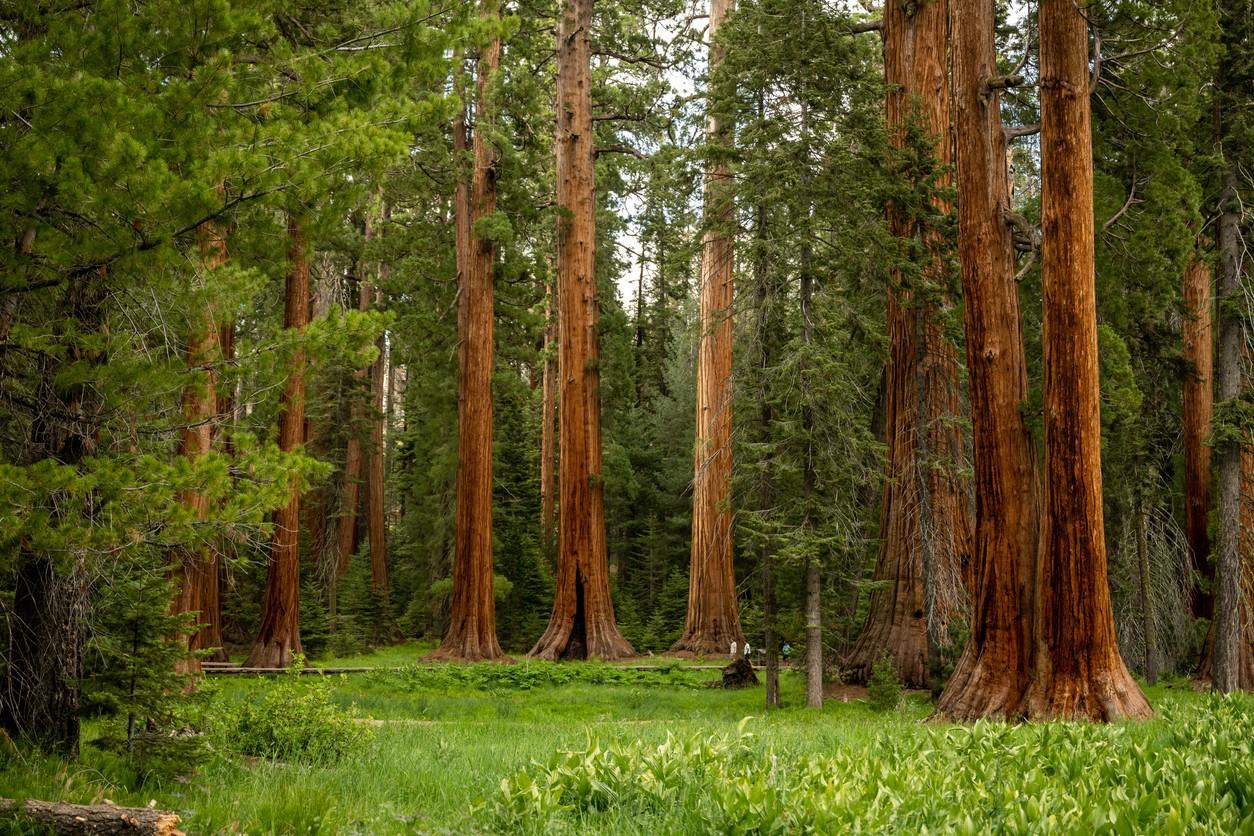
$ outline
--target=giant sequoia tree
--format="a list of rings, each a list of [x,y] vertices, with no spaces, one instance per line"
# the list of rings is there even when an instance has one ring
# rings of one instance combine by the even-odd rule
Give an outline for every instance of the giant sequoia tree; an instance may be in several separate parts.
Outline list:
[[[1197,585],[1193,590],[1193,613],[1198,618],[1210,618],[1213,613],[1213,593],[1209,587],[1214,577],[1210,562],[1209,520],[1211,487],[1211,448],[1207,442],[1213,410],[1213,305],[1210,268],[1200,256],[1190,262],[1184,273],[1183,299],[1184,303],[1183,344],[1185,360],[1189,364],[1183,388],[1183,437],[1185,476],[1185,532],[1190,561]]]
[[[1042,0],[1040,8],[1041,212],[1043,303],[1045,484],[1041,544],[1035,589],[1031,677],[1021,711],[1031,718],[1112,720],[1149,717],[1150,706],[1125,667],[1116,643],[1108,582],[1103,512],[1094,251],[1093,180],[1087,21],[1083,9],[1072,0]]]
[[[495,36],[480,50],[477,78],[473,165],[468,207],[464,202],[465,187],[459,184],[457,214],[470,216],[456,219],[458,232],[470,237],[457,248],[459,285],[458,308],[459,352],[458,409],[459,421],[452,607],[449,628],[436,656],[476,661],[505,657],[497,641],[493,584],[492,491],[493,423],[494,293],[495,245],[474,228],[496,211],[496,178],[491,141],[492,119],[489,85],[500,61],[500,36]],[[499,17],[495,1],[483,0],[480,13],[489,21]]]
[[[558,559],[554,605],[549,625],[529,654],[544,659],[597,657],[616,660],[635,652],[618,630],[610,595],[603,496],[596,262],[596,204],[589,35],[592,24],[593,0],[562,0],[557,30],[557,71],[556,198],[558,207],[556,271],[560,391]]]
[[[731,498],[732,361],[734,252],[735,248],[733,187],[725,149],[732,144],[732,124],[713,102],[707,115],[706,135],[713,155],[707,165],[705,181],[705,231],[702,246],[699,294],[696,411],[689,601],[684,631],[672,651],[704,655],[725,652],[732,642],[742,643],[733,560]],[[734,0],[711,0],[708,32],[711,91],[724,56],[718,39],[720,27],[734,8]]]
[[[949,88],[947,73],[947,4],[942,0],[917,3],[886,3],[883,25],[887,128],[901,160],[894,174],[901,196],[888,207],[889,223],[905,254],[920,249],[922,256],[905,256],[911,263],[892,272],[888,294],[889,357],[886,381],[887,474],[881,506],[881,546],[874,577],[883,587],[872,593],[866,624],[847,661],[855,677],[865,680],[881,657],[888,654],[903,681],[916,688],[929,684],[929,649],[949,641],[948,626],[963,601],[962,567],[970,552],[970,526],[959,464],[965,459],[965,445],[957,418],[961,413],[956,350],[946,334],[943,317],[952,306],[944,231],[937,219],[950,213],[949,201],[938,193],[949,183],[945,167],[951,163]]]
[[[301,486],[298,474],[293,474],[289,485],[287,503],[275,512],[260,629],[246,663],[246,667],[283,668],[291,664],[295,655],[302,653],[300,634],[300,508]],[[288,220],[288,269],[285,286],[284,327],[298,334],[304,331],[309,319],[309,266],[306,242],[299,217],[290,213]],[[304,442],[305,353],[303,348],[297,348],[282,395],[279,422],[279,448],[285,452],[291,452]]]
[[[212,449],[213,423],[219,412],[216,394],[216,372],[211,370],[218,358],[220,331],[211,309],[199,311],[187,336],[186,358],[188,369],[194,374],[185,385],[182,398],[184,426],[180,434],[180,452],[192,466]],[[208,587],[217,588],[217,565],[207,546],[181,550],[174,555],[177,588],[173,609],[177,614],[195,614],[199,620],[216,602],[204,593]],[[220,266],[226,262],[226,241],[217,223],[207,223],[201,226],[199,245],[203,267],[198,278],[203,281],[203,273]],[[186,490],[179,497],[196,521],[203,522],[209,516],[208,499],[202,491]],[[180,665],[187,672],[200,672],[199,657],[189,656]],[[199,630],[189,636],[189,649],[197,650]],[[200,369],[211,369],[197,375]]]
[[[952,8],[954,119],[959,209],[959,254],[961,263],[974,456],[975,530],[971,594],[971,637],[939,700],[937,713],[955,720],[1014,716],[1028,679],[1028,620],[1038,535],[1036,456],[1020,405],[1026,400],[1028,387],[1012,233],[1005,219],[1010,203],[999,88],[992,83],[998,76],[994,38],[994,0],[954,4]]]

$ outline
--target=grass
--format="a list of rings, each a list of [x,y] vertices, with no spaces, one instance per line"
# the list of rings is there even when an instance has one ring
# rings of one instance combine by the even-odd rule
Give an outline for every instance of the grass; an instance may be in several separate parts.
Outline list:
[[[605,666],[571,663],[514,674],[506,685],[497,674],[456,673],[445,676],[387,671],[329,677],[332,699],[354,715],[369,736],[350,757],[330,765],[283,763],[218,753],[191,779],[134,787],[118,758],[85,746],[82,761],[69,766],[51,759],[22,760],[11,756],[0,770],[0,795],[90,803],[107,798],[119,804],[156,804],[181,811],[189,833],[381,833],[506,831],[633,832],[669,832],[716,827],[636,800],[584,809],[571,789],[554,808],[523,800],[523,813],[503,815],[500,802],[504,778],[517,789],[521,774],[544,777],[554,752],[663,746],[668,738],[737,740],[744,717],[753,740],[736,753],[734,762],[774,781],[774,764],[794,765],[839,754],[857,764],[883,760],[885,749],[916,753],[922,770],[937,757],[930,747],[945,728],[921,723],[931,711],[925,697],[912,694],[898,710],[879,714],[863,702],[828,702],[820,712],[805,710],[802,678],[790,672],[783,677],[784,709],[764,714],[762,688],[728,692],[699,686],[717,677],[716,671],[612,672],[624,681],[603,682]],[[275,682],[269,678],[224,678],[209,682],[213,711],[229,713],[233,703],[255,700]],[[1168,718],[1205,710],[1206,698],[1177,683],[1148,690],[1151,700]],[[998,767],[1020,775],[1039,765],[1049,753],[1034,751],[1031,727],[1004,731],[1016,762]],[[1172,746],[1169,719],[1133,727],[1092,730],[1098,738],[1118,733],[1150,746]],[[675,796],[696,807],[709,787],[690,786]],[[364,658],[415,661],[414,647]],[[1250,788],[1250,826],[1254,829],[1254,787]],[[572,682],[548,684],[554,676],[572,676]],[[927,785],[902,790],[924,795]],[[974,786],[957,793],[987,791]]]

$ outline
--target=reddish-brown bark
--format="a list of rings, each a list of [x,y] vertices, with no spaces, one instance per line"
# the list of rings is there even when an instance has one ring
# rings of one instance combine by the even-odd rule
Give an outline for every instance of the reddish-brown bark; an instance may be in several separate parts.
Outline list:
[[[556,198],[560,213],[556,238],[560,391],[558,564],[551,622],[529,655],[547,659],[596,657],[614,660],[635,654],[617,628],[609,589],[602,476],[602,454],[599,388],[598,302],[595,266],[595,191],[589,35],[592,23],[592,0],[562,0],[557,35],[557,67]]]
[[[385,334],[377,339],[378,354],[371,368],[371,402],[372,406],[370,454],[366,460],[365,501],[366,526],[369,542],[372,592],[386,600],[390,597],[390,582],[388,570],[386,546],[385,462],[386,432],[385,392],[387,381],[387,346]],[[376,289],[375,302],[379,303],[380,295]]]
[[[481,48],[477,71],[476,130],[473,137],[474,159],[471,188],[471,237],[467,261],[459,264],[458,326],[459,338],[458,413],[458,447],[452,601],[449,627],[435,657],[471,661],[506,659],[496,636],[493,560],[493,440],[494,291],[495,245],[474,235],[474,223],[496,212],[495,151],[489,140],[492,117],[489,84],[500,63],[500,40],[495,38]],[[480,16],[491,21],[499,16],[497,0],[481,0]]]
[[[218,409],[216,393],[216,372],[211,370],[219,355],[219,330],[211,309],[199,313],[193,312],[194,320],[188,335],[186,362],[191,378],[184,387],[182,395],[183,428],[180,433],[179,454],[193,464],[211,451],[213,437],[213,421]],[[216,591],[216,561],[212,561],[209,548],[183,548],[171,555],[176,575],[176,592],[171,614],[180,615],[196,613],[196,623],[201,623],[206,604],[206,587],[212,582]],[[227,258],[225,239],[222,230],[210,221],[202,226],[199,232],[202,269],[211,271],[225,263]],[[201,491],[187,490],[179,493],[179,501],[196,520],[204,521],[209,516],[209,500]],[[199,657],[188,656],[177,662],[176,669],[182,673],[201,673]],[[189,651],[197,649],[200,629],[190,632],[187,639]]]
[[[224,567],[219,548],[209,548],[205,570],[201,577],[199,596],[201,630],[191,637],[190,646],[192,650],[211,650],[202,660],[220,662],[230,660],[225,650],[222,633],[221,592],[224,573]],[[214,439],[228,455],[232,449],[228,430],[234,419],[234,392],[229,386],[218,385],[215,389],[216,399],[216,420],[213,430]],[[224,366],[235,361],[235,322],[227,321],[220,324],[218,338],[219,355]]]
[[[357,515],[360,502],[363,471],[363,448],[361,432],[365,412],[355,400],[345,450],[345,462],[341,494],[340,511],[336,525],[336,558],[335,581],[344,576],[357,546]],[[359,279],[357,286],[357,309],[363,313],[369,311],[373,303],[374,285],[366,279]],[[375,233],[375,220],[367,216],[365,223],[364,236],[366,241],[372,240]],[[353,371],[355,389],[359,389],[367,374],[366,368]]]
[[[997,70],[994,36],[994,0],[980,0],[952,5],[954,118],[959,216],[959,240],[974,460],[975,536],[971,572],[971,637],[937,704],[937,715],[959,721],[1015,716],[1028,680],[1029,630],[1039,513],[1034,445],[1020,409],[1029,391],[1011,234],[1004,215],[1010,209],[1005,146],[998,93],[987,86]]]
[[[889,221],[895,235],[906,241],[922,238],[932,260],[922,268],[925,278],[942,291],[940,304],[927,301],[896,272],[891,277],[888,298],[889,357],[885,414],[888,435],[887,474],[881,507],[881,546],[874,577],[886,586],[872,593],[866,624],[846,662],[854,678],[865,681],[880,658],[889,655],[901,680],[912,688],[929,685],[929,644],[948,643],[948,624],[962,607],[965,591],[962,573],[972,545],[966,495],[959,476],[965,445],[957,418],[962,414],[956,350],[944,333],[942,321],[947,276],[940,232],[922,228],[919,220],[889,206]],[[936,139],[932,151],[937,163],[948,166],[952,160],[947,72],[946,2],[927,0],[919,4],[886,3],[883,24],[887,128],[894,144],[905,148],[911,123],[917,123]],[[952,211],[947,200],[932,198],[939,212]]]
[[[706,231],[703,238],[699,296],[699,340],[696,385],[696,420],[689,600],[684,631],[671,651],[701,655],[726,653],[732,642],[743,643],[737,600],[732,541],[731,489],[732,371],[734,255],[734,194],[729,164],[721,155],[708,165],[705,176]],[[710,0],[709,63],[714,72],[723,60],[724,49],[717,39],[720,26],[734,8],[734,0]],[[728,147],[733,142],[732,125],[712,108],[707,115],[706,135],[710,143]]]
[[[1194,589],[1192,603],[1194,618],[1212,618],[1214,600],[1210,586],[1215,576],[1209,558],[1210,546],[1208,528],[1211,486],[1211,448],[1208,442],[1213,405],[1213,337],[1210,271],[1206,262],[1198,257],[1185,269],[1183,296],[1184,307],[1183,344],[1185,359],[1191,368],[1186,370],[1183,394],[1183,439],[1185,474],[1185,531],[1190,561],[1195,576],[1202,584]]]
[[[1084,11],[1074,0],[1040,0],[1041,152],[1045,495],[1034,610],[1032,676],[1020,711],[1026,718],[1113,720],[1149,717],[1153,712],[1118,651],[1108,584],[1102,498],[1094,243],[1092,146],[1090,127],[1088,35]]]
[[[274,529],[259,631],[245,667],[282,668],[291,665],[294,655],[302,653],[299,617],[300,567],[300,491],[294,477],[287,503],[274,513]],[[286,282],[284,328],[304,332],[309,316],[309,268],[304,237],[299,219],[288,215],[289,267]],[[305,372],[306,359],[302,348],[293,357],[281,400],[279,424],[279,448],[285,452],[295,451],[302,443],[304,430]]]
[[[553,289],[551,285],[547,288],[545,309],[546,325],[544,340],[544,362],[542,386],[540,466],[541,524],[543,551],[546,558],[551,559],[554,551],[555,496],[554,492],[555,448],[555,422],[557,375],[557,359],[555,348],[557,323],[553,303]]]

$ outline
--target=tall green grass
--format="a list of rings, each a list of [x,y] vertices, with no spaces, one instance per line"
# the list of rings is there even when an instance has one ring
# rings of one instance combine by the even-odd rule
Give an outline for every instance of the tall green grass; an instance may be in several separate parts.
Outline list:
[[[155,803],[182,812],[189,833],[367,833],[560,832],[653,833],[767,829],[772,820],[800,830],[844,824],[864,832],[958,831],[969,817],[978,830],[1095,832],[1095,816],[1170,826],[1173,810],[1187,832],[1201,832],[1220,821],[1233,833],[1250,827],[1248,796],[1252,700],[1244,696],[1220,703],[1176,687],[1150,691],[1160,718],[1143,725],[1108,727],[989,726],[975,730],[922,723],[931,707],[917,694],[894,712],[876,713],[864,702],[829,702],[821,712],[806,711],[801,677],[784,676],[785,709],[764,714],[762,689],[727,691],[697,687],[710,672],[687,672],[673,682],[651,672],[627,672],[621,681],[601,682],[600,665],[567,664],[560,683],[511,683],[512,674],[451,672],[446,678],[387,672],[326,677],[332,701],[373,732],[334,762],[307,763],[240,756],[214,736],[212,757],[195,775],[141,786],[118,756],[86,746],[79,764],[8,754],[0,768],[0,795],[84,802]],[[618,785],[593,770],[585,775],[616,788],[612,803],[594,802],[567,788],[550,807],[512,799],[526,779],[542,787],[559,782],[553,768],[577,770],[598,749],[624,761]],[[277,682],[272,678],[210,680],[209,711],[228,717],[241,704],[260,704]],[[662,806],[634,793],[646,758],[657,760],[670,738],[700,754],[667,756],[675,802]],[[1152,818],[1129,818],[1150,790],[1166,792]]]

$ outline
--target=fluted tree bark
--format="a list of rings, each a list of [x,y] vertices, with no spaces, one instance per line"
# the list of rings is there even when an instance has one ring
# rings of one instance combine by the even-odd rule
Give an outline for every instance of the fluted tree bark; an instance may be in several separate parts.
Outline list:
[[[193,323],[187,336],[186,363],[192,377],[184,387],[182,398],[183,427],[180,433],[179,454],[193,464],[211,451],[213,440],[213,421],[217,414],[216,377],[213,365],[218,359],[220,330],[209,309],[193,313]],[[211,583],[216,591],[217,567],[208,547],[179,548],[171,557],[175,565],[177,589],[171,612],[176,615],[195,614],[197,624],[203,622],[206,608],[216,603],[207,599],[206,589]],[[198,244],[201,254],[201,270],[210,271],[224,264],[227,258],[225,237],[221,229],[211,221],[200,227]],[[197,490],[180,491],[179,500],[197,520],[206,520],[209,514],[209,498]],[[181,673],[201,673],[200,657],[189,655],[178,662],[177,667]],[[187,636],[188,650],[196,650],[200,631],[198,627]]]
[[[449,628],[435,657],[472,661],[505,659],[496,635],[493,577],[492,495],[493,453],[494,275],[496,250],[493,242],[474,235],[474,224],[496,212],[495,152],[489,140],[493,114],[490,83],[500,63],[500,38],[494,38],[481,49],[477,68],[476,123],[473,139],[474,156],[471,187],[471,240],[465,250],[467,261],[459,266],[458,328],[459,332],[459,421],[452,601]],[[498,0],[481,0],[480,17],[495,21],[499,16]]]
[[[994,40],[995,0],[979,0],[952,4],[953,99],[959,217],[959,255],[962,273],[964,322],[972,423],[975,508],[975,534],[971,573],[971,636],[937,704],[937,714],[956,721],[1015,716],[1029,677],[1029,622],[1038,534],[1039,490],[1032,439],[1019,405],[1027,399],[1028,381],[1011,230],[1004,219],[1010,205],[999,91],[988,84],[998,73]]]
[[[1183,390],[1183,437],[1185,476],[1185,534],[1195,583],[1191,592],[1194,618],[1211,618],[1213,614],[1213,592],[1209,587],[1214,577],[1210,562],[1209,518],[1211,487],[1211,448],[1208,442],[1213,408],[1213,305],[1210,268],[1204,260],[1196,258],[1185,268],[1183,298],[1184,305],[1183,344],[1185,359],[1188,364]]]
[[[885,586],[872,593],[866,624],[846,662],[855,678],[865,681],[880,658],[889,657],[902,681],[912,687],[928,687],[931,649],[948,641],[949,623],[962,608],[965,592],[961,573],[971,550],[971,526],[959,463],[965,459],[965,444],[958,420],[962,413],[956,350],[944,333],[943,315],[953,304],[948,298],[943,234],[901,208],[890,205],[888,213],[893,233],[904,241],[917,241],[928,254],[916,280],[894,270],[888,292],[889,364],[887,374],[887,473],[881,507],[881,546],[874,577]],[[885,78],[887,83],[886,120],[891,140],[899,148],[908,148],[912,126],[922,127],[933,139],[931,152],[938,167],[952,164],[947,48],[947,0],[925,0],[917,4],[886,3],[883,26]],[[952,212],[949,201],[935,194],[929,199],[940,214]],[[921,281],[931,286],[932,294],[917,285]]]
[[[688,607],[684,629],[672,652],[706,655],[728,652],[731,642],[743,643],[736,592],[732,542],[731,475],[733,299],[735,224],[733,184],[726,156],[717,150],[705,170],[705,223],[700,274],[692,526]],[[710,0],[709,41],[709,64],[712,79],[723,59],[724,49],[717,38],[721,26],[734,9],[734,0]],[[733,127],[713,103],[707,115],[706,136],[710,145],[725,149],[733,144]]]
[[[274,525],[260,627],[245,667],[282,668],[290,665],[295,655],[301,653],[299,601],[300,585],[300,489],[294,478],[289,488],[289,502],[274,513]],[[309,268],[304,235],[300,220],[294,215],[288,215],[288,273],[286,277],[284,327],[299,332],[304,332],[309,320]],[[304,350],[299,348],[292,360],[286,385],[281,398],[279,424],[279,447],[284,452],[293,452],[304,442],[305,360]]]
[[[1041,169],[1045,484],[1043,525],[1034,610],[1032,674],[1020,713],[1031,719],[1086,719],[1107,721],[1150,717],[1152,710],[1121,658],[1117,645],[1108,582],[1102,496],[1093,209],[1093,178],[1086,4],[1070,0],[1040,0]]]
[[[223,558],[223,543],[220,539],[218,547],[209,549],[207,565],[201,577],[200,599],[201,629],[191,637],[190,648],[195,651],[210,651],[202,661],[226,662],[230,660],[224,646],[222,630],[221,592],[225,570]],[[235,411],[235,397],[231,386],[222,386],[220,378],[216,390],[216,420],[213,429],[213,439],[228,456],[232,449],[231,432]],[[235,322],[233,318],[226,318],[219,325],[218,341],[219,357],[224,367],[235,360]]]
[[[609,660],[634,655],[634,650],[617,628],[609,589],[603,492],[599,383],[598,308],[595,263],[595,187],[589,34],[592,24],[593,0],[562,0],[557,29],[557,71],[556,200],[560,214],[557,222],[556,251],[560,393],[558,558],[554,606],[549,625],[529,654],[544,659],[600,657]]]

